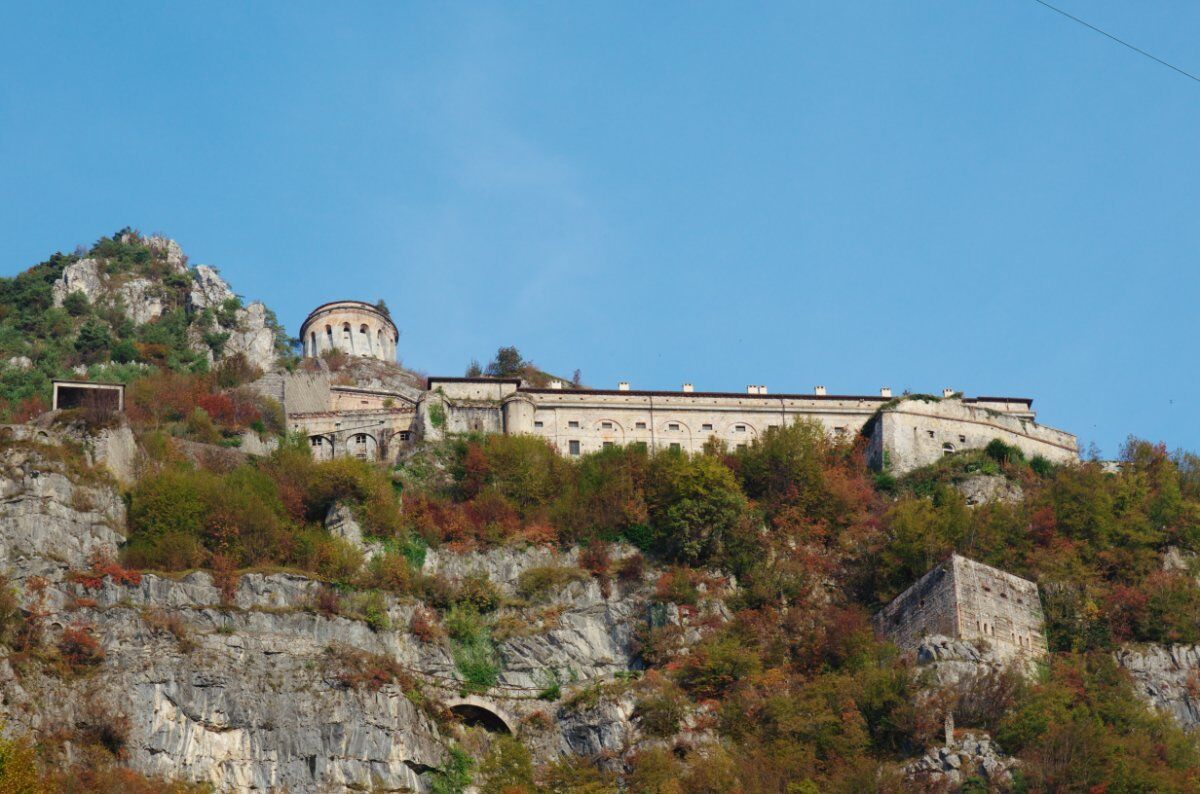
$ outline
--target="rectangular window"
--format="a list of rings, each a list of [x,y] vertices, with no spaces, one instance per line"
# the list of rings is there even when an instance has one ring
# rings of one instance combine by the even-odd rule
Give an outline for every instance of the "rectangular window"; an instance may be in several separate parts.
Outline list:
[[[614,446],[614,442],[609,441],[605,441],[604,443],[603,441],[603,447],[606,448],[610,448]]]
[[[966,439],[967,440],[965,435],[959,435],[959,442],[962,443],[966,443]]]
[[[410,431],[402,431],[398,434],[401,441],[406,441],[410,440]]]
[[[613,422],[602,422],[602,429],[609,430],[613,429]]]
[[[715,428],[712,424],[706,423],[702,425],[702,430],[705,431],[711,431]]]
[[[323,439],[320,437],[312,437],[310,441],[311,446],[321,446],[323,443]]]
[[[677,452],[681,450],[681,444],[672,442],[669,446],[670,450]]]
[[[544,422],[542,421],[535,421],[534,423],[534,427],[537,428],[543,428],[544,426]]]
[[[580,455],[580,441],[576,440],[569,440],[569,455],[576,456]]]
[[[839,436],[846,434],[846,427],[844,426],[834,427],[835,434]]]
[[[636,449],[642,452],[647,452],[647,446],[646,442],[642,441],[636,441],[631,446]]]
[[[647,429],[647,422],[637,422],[635,425],[636,429],[643,430]]]
[[[577,429],[581,426],[578,421],[568,421],[568,427],[573,429]]]
[[[747,449],[747,445],[745,443],[741,443],[736,445],[736,449],[740,451],[743,451]]]
[[[735,431],[740,433],[745,432],[746,432],[746,428],[747,429],[745,425],[736,425],[735,427]]]
[[[932,430],[927,430],[927,434],[929,438],[934,438],[936,433]]]
[[[667,426],[670,431],[680,431],[680,425],[676,423],[671,423]]]

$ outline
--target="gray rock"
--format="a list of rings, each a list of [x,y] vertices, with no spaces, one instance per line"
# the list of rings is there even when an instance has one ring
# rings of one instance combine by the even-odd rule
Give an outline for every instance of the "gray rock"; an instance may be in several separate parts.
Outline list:
[[[1195,682],[1200,679],[1200,646],[1176,646],[1146,645],[1119,649],[1115,655],[1118,663],[1128,671],[1134,683],[1135,692],[1147,703],[1158,710],[1169,714],[1183,727],[1193,729],[1200,725],[1200,697],[1196,695]]]
[[[189,294],[189,304],[196,309],[213,308],[220,307],[225,301],[236,297],[235,293],[213,267],[206,265],[198,265],[195,269],[193,276],[193,285]]]
[[[265,371],[271,369],[276,359],[274,332],[267,324],[266,315],[266,307],[260,302],[255,301],[236,313],[237,327],[230,332],[230,336],[224,347],[224,356],[226,357],[241,353],[251,365]]]
[[[980,474],[968,478],[956,484],[955,488],[961,492],[969,506],[976,506],[992,502],[997,502],[1011,504],[1021,502],[1024,498],[1024,493],[1020,485],[1000,475],[986,475]]]
[[[100,274],[98,260],[87,258],[68,265],[64,270],[62,276],[52,285],[52,294],[54,306],[61,307],[66,297],[73,292],[81,292],[93,305],[104,292],[104,283]]]
[[[136,278],[121,284],[116,291],[116,297],[123,303],[127,315],[135,324],[140,325],[157,319],[163,315],[164,307],[160,285],[148,279],[142,278]]]

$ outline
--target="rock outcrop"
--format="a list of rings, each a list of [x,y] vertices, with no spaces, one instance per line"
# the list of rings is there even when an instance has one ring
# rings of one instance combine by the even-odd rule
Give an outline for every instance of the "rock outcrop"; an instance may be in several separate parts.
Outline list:
[[[1020,485],[1001,475],[978,474],[967,478],[955,484],[955,488],[961,493],[969,506],[976,506],[992,502],[997,502],[1007,504],[1017,504],[1024,500],[1024,492]]]
[[[1136,647],[1123,648],[1116,653],[1117,662],[1128,671],[1133,680],[1135,692],[1145,701],[1158,710],[1170,714],[1183,727],[1193,729],[1200,725],[1200,646],[1173,646],[1145,645]]]
[[[253,366],[265,371],[271,368],[276,360],[275,345],[275,335],[267,320],[267,310],[264,304],[256,301],[236,311],[236,325],[231,331],[224,348],[224,356],[240,354]]]
[[[193,284],[189,294],[189,304],[196,309],[219,308],[225,301],[236,298],[235,293],[213,267],[206,265],[198,265],[195,269],[193,276]]]
[[[977,778],[990,790],[1006,790],[1012,782],[1012,771],[1020,765],[1015,759],[1004,755],[986,734],[964,732],[955,736],[945,745],[931,749],[919,759],[906,765],[905,770],[908,777],[923,784],[935,791],[956,789],[969,779]]]
[[[120,727],[123,762],[146,774],[210,783],[216,791],[428,790],[434,771],[445,763],[445,742],[457,731],[452,704],[464,702],[453,642],[440,630],[416,632],[416,618],[437,623],[437,615],[411,599],[382,595],[382,618],[363,620],[360,593],[335,594],[327,585],[303,575],[251,573],[219,580],[201,571],[175,577],[113,573],[108,567],[123,540],[126,505],[105,477],[77,470],[23,440],[0,449],[0,561],[51,645],[67,628],[89,632],[103,650],[103,662],[88,675],[63,678],[53,667],[0,662],[1,716],[12,729],[37,735],[61,734],[98,721]],[[506,597],[492,628],[499,687],[470,697],[504,715],[506,723],[530,735],[530,744],[541,759],[572,751],[618,759],[638,743],[631,696],[622,676],[638,666],[632,635],[648,614],[648,581],[605,586],[580,571],[571,582],[526,603],[519,594],[522,573],[536,567],[571,568],[579,554],[528,546],[467,554],[429,552],[424,569],[454,587],[465,578],[486,575]],[[331,525],[352,541],[352,512],[335,516]],[[391,672],[382,679],[361,676],[363,665]],[[561,683],[561,695],[538,696],[554,679]],[[616,548],[617,559],[631,550]]]

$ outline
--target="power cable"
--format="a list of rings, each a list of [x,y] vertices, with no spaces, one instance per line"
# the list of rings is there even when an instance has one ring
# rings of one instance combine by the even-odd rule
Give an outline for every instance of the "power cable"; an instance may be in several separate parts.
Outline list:
[[[1067,12],[1050,4],[1044,0],[1033,0],[1037,3],[1124,46],[1129,49],[1197,82],[1200,82],[1200,77],[1195,75],[1156,56]]]

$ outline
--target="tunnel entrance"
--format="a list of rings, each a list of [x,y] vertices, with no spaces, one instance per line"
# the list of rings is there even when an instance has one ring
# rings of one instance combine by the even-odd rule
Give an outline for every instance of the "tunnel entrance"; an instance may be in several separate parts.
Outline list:
[[[482,706],[468,703],[462,703],[450,706],[450,711],[455,714],[464,725],[481,727],[491,733],[498,733],[511,734],[512,732],[506,721],[496,713]]]

